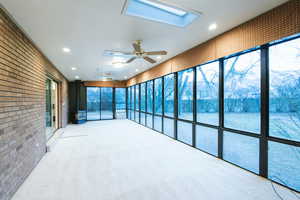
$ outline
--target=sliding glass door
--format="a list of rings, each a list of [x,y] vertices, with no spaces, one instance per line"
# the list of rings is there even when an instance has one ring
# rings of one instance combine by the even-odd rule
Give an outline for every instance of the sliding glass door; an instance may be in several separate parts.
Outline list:
[[[116,110],[116,118],[119,119],[125,119],[126,117],[126,88],[116,88],[115,90],[115,94]]]
[[[101,102],[100,104],[101,112],[100,110],[101,116],[101,120],[106,119],[113,119],[113,88],[100,88],[100,96],[101,94],[100,101]]]
[[[96,87],[87,87],[87,120],[100,120],[100,88]]]
[[[57,128],[58,130],[58,87],[56,82],[51,79],[47,79],[46,82],[46,139],[49,140],[50,138],[54,133]]]
[[[109,119],[113,119],[113,88],[107,88],[91,87],[87,87],[87,120],[98,120]]]

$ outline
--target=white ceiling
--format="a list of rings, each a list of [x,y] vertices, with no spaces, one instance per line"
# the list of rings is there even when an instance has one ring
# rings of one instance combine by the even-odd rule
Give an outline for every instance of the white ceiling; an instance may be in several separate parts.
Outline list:
[[[111,65],[113,59],[102,56],[103,51],[107,49],[127,51],[132,51],[132,41],[139,39],[143,39],[143,48],[148,51],[161,50],[168,50],[168,55],[163,57],[160,62],[172,57],[223,32],[273,8],[287,1],[288,0],[171,0],[167,0],[163,1],[200,11],[204,14],[195,22],[185,28],[180,28],[173,26],[122,15],[121,12],[125,0],[0,0],[1,3],[15,19],[17,22],[35,43],[43,52],[69,80],[74,80],[76,75],[79,75],[81,80],[99,80],[102,72],[111,72],[113,80],[122,80],[133,76],[154,66],[141,60],[136,60],[131,64],[118,69]],[[208,31],[208,26],[214,22],[218,24],[218,28],[214,31]],[[71,49],[71,54],[62,53],[62,47],[67,47]],[[72,67],[77,67],[76,71],[71,70]],[[139,69],[138,73],[135,69]]]

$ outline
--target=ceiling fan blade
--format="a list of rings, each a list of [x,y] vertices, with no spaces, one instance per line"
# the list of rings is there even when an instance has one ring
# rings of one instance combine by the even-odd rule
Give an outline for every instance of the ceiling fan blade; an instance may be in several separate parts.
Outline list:
[[[151,52],[145,52],[145,55],[167,55],[167,51],[153,51]]]
[[[149,62],[153,64],[157,62],[156,61],[149,57],[146,56],[142,58]]]
[[[134,48],[136,52],[141,52],[141,48],[140,43],[136,42],[134,43],[133,44],[133,48]]]
[[[130,63],[134,61],[137,57],[133,57],[127,61],[126,62],[126,63]]]
[[[117,51],[109,50],[105,50],[103,54],[105,56],[125,56],[136,55],[131,52]]]

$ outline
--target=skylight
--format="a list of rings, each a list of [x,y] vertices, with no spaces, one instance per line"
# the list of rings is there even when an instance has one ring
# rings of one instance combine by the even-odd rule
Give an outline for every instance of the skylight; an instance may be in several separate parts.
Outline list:
[[[154,1],[144,0],[137,0],[139,1],[146,4],[150,5],[154,7],[159,8],[166,11],[171,13],[182,17],[183,16],[188,13],[184,11],[176,8],[172,7],[159,3],[153,2]]]
[[[190,11],[189,11],[162,3],[156,0],[128,0],[124,12],[123,10],[124,14],[132,16],[139,17],[150,20],[163,23],[174,25],[180,27],[184,27],[188,25],[198,18],[201,14]]]

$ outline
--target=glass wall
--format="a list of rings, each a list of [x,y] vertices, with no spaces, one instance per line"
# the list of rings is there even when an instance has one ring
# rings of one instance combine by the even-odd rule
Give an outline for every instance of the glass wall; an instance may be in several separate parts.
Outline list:
[[[146,111],[148,114],[146,116],[146,126],[150,128],[153,128],[153,81],[149,81],[145,84],[147,84],[147,92],[146,90],[147,94],[146,107]]]
[[[232,163],[254,173],[265,177],[295,190],[300,191],[300,138],[300,35],[296,37],[274,42],[257,48],[242,52],[185,70],[171,74],[141,84],[141,91],[145,91],[146,95],[140,99],[146,104],[141,103],[141,112],[145,112],[145,123],[147,127],[162,131],[166,135],[217,157]]]
[[[189,120],[193,120],[193,81],[194,77],[193,73],[193,69],[189,69],[181,72],[178,72],[178,118],[183,119]]]
[[[280,138],[291,141],[300,142],[300,38],[297,39],[273,45],[269,49],[269,135],[273,137]],[[294,146],[287,144],[283,144],[275,142],[269,142],[268,146],[269,150],[269,156],[268,175],[270,179],[300,191],[300,146]]]
[[[107,87],[88,87],[86,88],[87,92],[87,120],[101,120],[112,119],[115,117],[121,119],[126,118],[126,88],[115,88],[115,91],[113,88]],[[128,105],[128,117],[130,118],[130,109],[132,105],[131,102],[131,97],[130,99],[131,93],[129,88],[128,91],[128,96],[127,98],[128,102],[127,107]]]
[[[146,125],[146,114],[145,116],[146,108],[146,83],[142,83],[140,87],[141,87],[141,103],[140,101],[141,106],[140,121],[140,122],[142,125]]]
[[[154,93],[155,100],[154,103],[155,106],[153,107],[155,108],[154,113],[160,115],[162,114],[162,78],[157,78],[159,79],[155,79],[154,84],[155,84],[154,87],[155,88]]]
[[[295,40],[291,41],[272,46],[270,48],[270,68],[269,72],[270,76],[270,94],[269,102],[270,106],[270,118],[270,135],[276,137],[282,138],[290,140],[300,141],[300,49],[300,38]]]
[[[140,110],[139,105],[139,85],[136,85],[134,86],[135,90],[135,121],[139,123],[139,116],[140,118],[139,113],[139,108]]]
[[[174,89],[175,83],[174,74],[171,74],[164,77],[164,114],[165,116],[174,117],[174,97],[175,91],[174,93],[175,87]]]
[[[101,120],[106,119],[113,119],[113,88],[100,88],[100,96],[101,94],[100,101],[101,102],[100,104],[101,112],[100,110]]]
[[[162,98],[163,94],[162,93],[162,78],[159,78],[154,80],[154,114],[157,116],[154,116],[154,129],[160,132],[162,131],[162,109],[163,105]]]
[[[100,88],[96,87],[87,87],[87,120],[100,120]]]
[[[116,117],[118,119],[125,119],[126,117],[126,88],[116,88],[115,91],[115,95]]]
[[[131,114],[131,119],[134,120],[135,118],[134,117],[135,103],[135,94],[134,87],[132,86],[130,87],[131,93],[131,112],[130,110]]]
[[[197,121],[201,123],[209,124],[214,125],[219,125],[219,100],[218,95],[219,97],[219,62],[214,62],[209,64],[199,66],[196,68],[197,78]]]
[[[224,126],[228,128],[241,130],[259,134],[260,132],[260,49],[252,52],[233,57],[225,60],[224,65]]]

